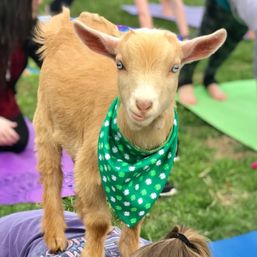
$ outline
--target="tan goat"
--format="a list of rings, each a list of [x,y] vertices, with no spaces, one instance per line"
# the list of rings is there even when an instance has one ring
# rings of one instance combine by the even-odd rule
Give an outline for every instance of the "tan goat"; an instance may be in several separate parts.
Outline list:
[[[138,147],[149,150],[160,146],[166,139],[173,126],[173,111],[178,80],[179,70],[183,64],[204,58],[216,51],[223,43],[226,37],[226,31],[222,29],[210,35],[179,43],[175,34],[164,30],[151,30],[141,29],[120,34],[115,25],[95,14],[84,13],[74,22],[70,21],[69,13],[66,9],[62,14],[52,18],[49,24],[45,25],[37,35],[43,44],[42,51],[44,62],[41,70],[37,109],[34,118],[34,122],[36,133],[36,145],[38,157],[38,165],[44,190],[43,199],[44,212],[43,223],[44,238],[48,247],[53,251],[66,249],[65,224],[60,193],[63,179],[60,161],[63,148],[67,151],[75,162],[75,187],[77,198],[77,210],[86,227],[86,235],[87,245],[82,254],[83,257],[104,257],[103,243],[106,235],[111,227],[111,217],[109,207],[101,184],[101,180],[98,168],[97,146],[99,130],[111,103],[119,94],[120,100],[117,120],[121,133],[129,140]],[[131,228],[124,226],[120,241],[120,250],[123,257],[128,257],[138,246],[141,222]]]

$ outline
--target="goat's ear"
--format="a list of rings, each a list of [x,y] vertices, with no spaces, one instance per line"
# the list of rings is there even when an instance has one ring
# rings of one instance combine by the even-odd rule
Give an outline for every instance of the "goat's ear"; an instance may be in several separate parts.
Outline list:
[[[84,44],[86,45],[92,50],[96,52],[110,57],[114,57],[116,53],[116,49],[120,39],[109,35],[99,31],[93,29],[87,26],[81,22],[75,19],[74,24],[75,31]]]
[[[191,40],[183,41],[181,44],[183,54],[182,63],[184,64],[188,63],[205,58],[209,56],[219,49],[226,39],[227,33],[225,29],[221,29],[209,35],[197,37],[197,38]]]

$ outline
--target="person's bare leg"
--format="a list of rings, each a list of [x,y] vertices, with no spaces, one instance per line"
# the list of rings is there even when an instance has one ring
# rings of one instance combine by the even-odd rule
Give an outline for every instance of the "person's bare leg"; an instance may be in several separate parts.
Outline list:
[[[176,19],[176,23],[179,30],[180,35],[184,38],[182,39],[188,39],[189,33],[189,28],[187,22],[184,6],[183,1],[181,0],[172,0],[171,3],[173,12]]]
[[[197,103],[197,100],[194,94],[193,84],[187,84],[182,86],[178,89],[178,92],[179,100],[182,104],[189,105],[193,105]]]
[[[139,19],[140,25],[143,28],[153,28],[153,21],[150,12],[147,0],[135,0],[136,7],[137,5]]]
[[[174,15],[173,11],[172,10],[170,0],[161,0],[160,3],[161,1],[162,8],[162,12],[164,16],[169,17],[173,17]]]
[[[227,97],[223,91],[221,89],[216,83],[211,83],[213,84],[208,85],[207,90],[209,95],[214,99],[220,101],[224,101],[228,98]]]

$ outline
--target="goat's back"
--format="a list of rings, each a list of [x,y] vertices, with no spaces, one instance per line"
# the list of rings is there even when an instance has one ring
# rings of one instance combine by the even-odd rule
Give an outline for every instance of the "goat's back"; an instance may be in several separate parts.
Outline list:
[[[48,119],[49,129],[58,143],[69,151],[73,157],[75,152],[84,141],[83,137],[92,136],[96,137],[102,122],[110,104],[117,94],[117,75],[115,63],[109,58],[96,53],[85,46],[75,34],[67,9],[63,13],[52,18],[50,22],[40,28],[37,37],[39,41],[43,44],[41,50],[44,60],[40,76],[40,80],[38,94],[38,104],[35,116],[35,123]],[[107,33],[119,35],[115,25],[94,14],[84,13],[78,18],[89,26],[95,27]]]

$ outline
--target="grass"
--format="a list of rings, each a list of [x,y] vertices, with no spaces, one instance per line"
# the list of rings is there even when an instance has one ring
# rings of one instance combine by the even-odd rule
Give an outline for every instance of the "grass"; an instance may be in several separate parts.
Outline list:
[[[240,234],[248,231],[257,229],[255,215],[257,208],[257,173],[250,169],[249,164],[256,159],[256,153],[225,136],[179,105],[178,110],[180,118],[180,151],[181,161],[176,163],[171,178],[179,192],[176,196],[158,200],[151,212],[150,216],[146,217],[141,235],[152,240],[160,239],[169,230],[172,225],[179,223],[198,229],[212,240],[220,239]],[[220,82],[224,81],[253,78],[252,69],[252,61],[253,42],[243,41],[236,50],[220,69],[217,77]],[[127,3],[133,3],[133,0],[114,0],[110,1],[98,0],[96,1],[75,1],[72,10],[72,15],[77,16],[81,10],[85,10],[99,13],[117,24],[126,24],[132,26],[138,26],[137,17],[133,17],[121,11],[121,5]],[[18,86],[18,100],[25,114],[31,119],[35,110],[38,76],[24,76]],[[0,206],[0,216],[21,210],[39,208],[39,205],[27,204],[11,206]],[[155,26],[177,31],[175,23],[155,19]],[[195,74],[195,83],[201,82],[202,72],[206,62],[201,62]],[[64,199],[65,209],[73,210],[73,197]],[[186,4],[203,4],[203,0],[186,0]]]

